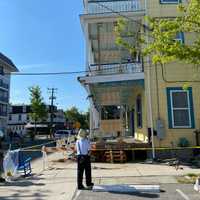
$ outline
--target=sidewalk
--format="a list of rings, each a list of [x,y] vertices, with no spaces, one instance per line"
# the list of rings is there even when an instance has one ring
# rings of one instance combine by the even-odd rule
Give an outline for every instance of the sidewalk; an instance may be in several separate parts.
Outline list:
[[[63,158],[62,153],[53,153],[48,156],[49,160],[49,169],[43,171],[43,164],[42,159],[35,160],[32,164],[33,172],[33,176],[26,178],[20,178],[19,180],[9,183],[4,184],[0,183],[0,199],[3,200],[71,200],[73,196],[76,192],[76,163],[71,161],[63,162],[52,162],[54,161]],[[164,165],[154,164],[132,163],[120,164],[98,163],[92,163],[92,171],[93,181],[95,185],[126,184],[176,184],[177,182],[175,176],[190,173],[200,173],[200,169],[193,169],[189,167],[185,166],[180,166],[184,168],[177,170],[173,167]]]
[[[3,200],[70,200],[73,196],[76,189],[76,163],[69,161],[65,162],[51,162],[62,158],[63,158],[62,153],[54,153],[47,157],[52,161],[49,163],[49,169],[43,171],[43,164],[42,159],[40,159],[33,161],[32,166],[33,172],[33,176],[26,178],[20,178],[19,180],[4,184],[0,184],[0,199]]]

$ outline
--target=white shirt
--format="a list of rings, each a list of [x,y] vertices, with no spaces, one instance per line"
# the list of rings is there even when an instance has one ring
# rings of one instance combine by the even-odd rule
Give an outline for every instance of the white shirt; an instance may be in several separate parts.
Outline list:
[[[90,142],[88,139],[84,138],[85,139],[80,139],[76,141],[77,156],[78,155],[88,155],[88,153],[90,150],[91,149]]]

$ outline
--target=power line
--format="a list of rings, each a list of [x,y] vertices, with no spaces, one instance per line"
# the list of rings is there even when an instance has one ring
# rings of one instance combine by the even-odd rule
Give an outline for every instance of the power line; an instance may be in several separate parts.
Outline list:
[[[133,64],[134,62],[130,63],[119,63],[118,66],[115,66],[106,68],[86,70],[78,71],[73,71],[53,72],[43,72],[45,73],[39,72],[28,73],[18,72],[4,73],[4,75],[19,76],[48,76],[65,75],[81,74],[88,73],[93,73],[103,71],[105,72],[114,69],[123,69],[123,65],[125,66],[124,68],[126,68],[126,65]],[[140,63],[135,62],[135,63],[136,64],[140,64],[141,66],[149,62],[144,61]],[[146,70],[148,68],[154,68],[154,66],[145,66]],[[101,64],[102,68],[103,67],[107,64]],[[97,65],[94,66],[98,66],[98,63]],[[152,64],[152,61],[151,62]],[[112,66],[112,63],[111,64]]]
[[[88,71],[70,71],[72,72],[68,71],[70,72],[46,72],[48,73],[44,72],[45,73],[39,72],[28,73],[24,72],[26,73],[20,72],[15,72],[7,73],[3,73],[6,75],[11,75],[20,76],[18,75],[23,76],[30,76],[45,75],[61,75],[76,74],[85,73]]]

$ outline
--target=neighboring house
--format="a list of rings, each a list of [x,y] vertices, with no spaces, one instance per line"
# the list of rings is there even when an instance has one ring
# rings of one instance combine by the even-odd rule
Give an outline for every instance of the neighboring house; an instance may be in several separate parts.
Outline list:
[[[35,123],[31,121],[30,112],[31,114],[31,106],[29,105],[11,105],[9,109],[8,126],[9,131],[20,133],[22,134],[26,134],[27,130],[26,131],[27,124],[31,125]],[[54,115],[53,122],[53,126],[59,126],[64,127],[65,122],[65,118],[63,110],[59,109],[58,110],[56,106],[53,107]],[[51,106],[47,105],[48,115],[48,120],[47,118],[46,122],[36,124],[38,125],[36,126],[48,127],[48,124],[50,124],[51,118],[50,110]]]
[[[18,70],[12,61],[7,57],[1,53],[0,54],[0,130],[2,130],[5,134],[7,127],[8,108],[8,107],[10,92],[10,73],[13,72],[17,72]]]
[[[131,136],[143,142],[151,142],[151,136],[154,132],[154,141],[156,146],[177,146],[181,137],[185,137],[192,145],[196,145],[194,130],[200,128],[200,97],[199,99],[200,84],[196,82],[191,83],[188,90],[182,90],[183,82],[178,81],[193,80],[195,71],[191,66],[181,63],[173,63],[169,64],[162,69],[160,66],[156,68],[148,63],[148,58],[141,58],[139,49],[133,56],[125,49],[116,45],[114,30],[117,20],[120,16],[125,16],[126,19],[130,19],[127,30],[135,33],[129,38],[125,38],[131,43],[137,42],[135,35],[140,34],[149,35],[147,30],[140,24],[145,24],[144,15],[158,18],[169,17],[175,17],[177,14],[177,7],[179,0],[103,0],[84,0],[84,13],[80,17],[86,41],[86,75],[78,78],[80,82],[88,92],[88,98],[90,101],[90,129],[92,134],[103,137],[112,135],[117,136]],[[180,33],[176,39],[189,44],[190,35],[185,33]],[[199,79],[199,75],[195,79]]]

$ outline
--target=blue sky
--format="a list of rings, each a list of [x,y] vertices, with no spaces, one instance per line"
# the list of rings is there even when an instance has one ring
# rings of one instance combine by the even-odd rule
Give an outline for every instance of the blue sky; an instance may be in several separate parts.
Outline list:
[[[0,37],[0,51],[10,58],[15,64],[21,72],[48,72],[71,71],[85,70],[85,55],[84,38],[79,19],[79,14],[82,13],[82,0],[0,0],[0,22],[1,26]],[[59,107],[66,109],[74,105],[83,111],[88,109],[88,103],[86,99],[87,95],[86,93],[77,80],[77,75],[63,75],[59,76],[13,76],[11,79],[11,103],[29,103],[29,94],[28,87],[35,85],[39,85],[41,87],[44,99],[47,104],[49,102],[47,88],[52,87],[58,88],[56,102]]]

